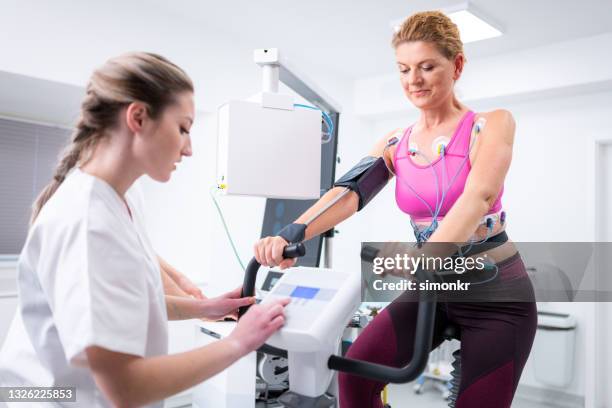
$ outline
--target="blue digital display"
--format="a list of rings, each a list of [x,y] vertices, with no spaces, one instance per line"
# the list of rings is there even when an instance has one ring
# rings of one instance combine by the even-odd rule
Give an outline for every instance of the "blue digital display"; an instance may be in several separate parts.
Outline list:
[[[297,286],[290,295],[292,297],[308,299],[312,299],[319,292],[319,288]]]

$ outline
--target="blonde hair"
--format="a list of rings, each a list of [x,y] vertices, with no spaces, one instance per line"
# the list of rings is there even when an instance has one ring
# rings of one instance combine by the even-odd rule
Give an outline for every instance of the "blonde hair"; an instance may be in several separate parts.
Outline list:
[[[105,134],[107,129],[114,127],[117,123],[119,110],[135,101],[145,104],[148,115],[154,119],[158,117],[165,107],[174,102],[177,94],[187,91],[193,92],[193,82],[183,70],[162,56],[151,53],[136,52],[121,55],[109,60],[92,74],[86,88],[86,95],[81,105],[80,117],[71,137],[71,141],[62,154],[51,181],[42,191],[33,204],[30,225],[34,222],[42,208],[60,186],[71,169],[75,167]]]
[[[453,60],[459,53],[463,53],[463,46],[458,28],[449,17],[439,11],[427,11],[413,14],[404,21],[397,32],[393,36],[392,41],[392,45],[395,49],[404,42],[419,41],[429,42],[435,44],[440,52],[449,60]]]

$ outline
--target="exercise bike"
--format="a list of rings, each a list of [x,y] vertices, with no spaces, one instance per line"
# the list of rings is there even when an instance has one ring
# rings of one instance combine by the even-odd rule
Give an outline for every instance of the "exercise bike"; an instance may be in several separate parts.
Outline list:
[[[288,270],[261,302],[266,302],[282,297],[291,297],[292,301],[285,309],[286,324],[258,350],[264,353],[288,358],[289,370],[289,390],[277,399],[286,408],[317,408],[338,407],[336,397],[328,392],[335,370],[383,382],[396,383],[405,383],[415,380],[425,370],[432,345],[437,297],[435,291],[419,291],[419,303],[412,360],[406,366],[399,368],[352,359],[340,356],[338,346],[344,327],[360,304],[361,281],[358,275],[339,272],[331,269],[296,267]],[[243,284],[243,296],[254,296],[256,278],[260,265],[254,257],[247,266]],[[452,354],[455,359],[453,366],[449,405],[454,408],[459,389],[460,369],[460,350]],[[306,255],[303,243],[289,244],[283,251],[283,258],[294,258]],[[360,254],[363,261],[372,262],[378,252],[376,248],[365,246]],[[456,326],[450,325],[444,329],[444,339],[460,339],[460,331]],[[418,281],[431,280],[432,274],[418,269],[414,275]],[[238,316],[243,315],[249,307],[243,307]]]

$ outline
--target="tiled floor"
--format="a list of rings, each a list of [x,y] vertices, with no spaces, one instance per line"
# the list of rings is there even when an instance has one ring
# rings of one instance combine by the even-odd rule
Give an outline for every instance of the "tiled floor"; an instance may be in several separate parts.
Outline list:
[[[414,393],[413,384],[400,384],[402,385],[391,384],[388,390],[388,402],[392,408],[444,408],[448,407],[448,402],[441,398],[441,394],[434,390],[428,389],[423,393],[419,395]],[[512,408],[558,408],[558,405],[553,404],[535,403],[530,401],[524,400],[516,396],[512,404]],[[272,404],[258,403],[255,408],[279,408],[279,404]],[[190,408],[190,405],[186,405],[179,408]]]
[[[444,400],[442,398],[438,392],[431,391],[418,395],[415,394],[411,385],[390,385],[389,390],[389,402],[392,408],[410,408],[414,407],[423,408],[441,408],[448,407],[448,403]],[[515,399],[512,405],[512,408],[549,408],[554,407],[551,405],[536,404],[529,402]]]
[[[391,385],[389,388],[389,403],[392,408],[443,408],[448,407],[448,403],[435,391],[429,391],[419,395],[415,394],[411,385]],[[541,404],[537,404],[530,402],[515,399],[511,408],[550,408],[554,407],[553,405]],[[258,403],[257,408],[276,408],[276,406],[271,404],[267,405]]]

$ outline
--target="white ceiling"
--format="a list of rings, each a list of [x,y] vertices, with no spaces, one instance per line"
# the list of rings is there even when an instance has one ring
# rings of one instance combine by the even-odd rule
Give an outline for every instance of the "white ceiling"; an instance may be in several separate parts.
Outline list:
[[[414,0],[410,1],[388,0],[313,0],[309,1],[253,0],[216,1],[196,0],[147,0],[148,5],[154,4],[159,11],[185,19],[186,23],[202,24],[225,40],[230,39],[250,48],[277,47],[296,64],[354,79],[393,72],[395,68],[393,54],[390,46],[391,32],[390,22],[422,10],[443,8],[459,4],[460,0]],[[502,37],[465,45],[468,59],[488,56],[612,31],[612,0],[584,0],[580,1],[558,0],[473,0],[473,4],[501,25],[505,33]]]

